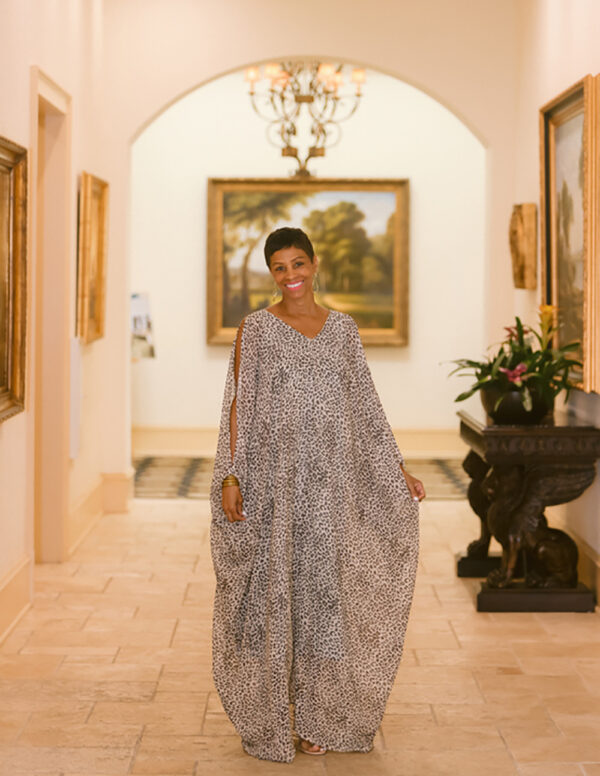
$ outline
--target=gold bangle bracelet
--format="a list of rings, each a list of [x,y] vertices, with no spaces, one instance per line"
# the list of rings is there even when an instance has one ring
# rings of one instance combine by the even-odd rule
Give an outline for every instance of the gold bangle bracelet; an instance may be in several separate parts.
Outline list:
[[[222,489],[229,487],[235,487],[233,486],[239,487],[239,483],[230,481],[231,482],[224,482],[222,485]]]
[[[232,474],[229,474],[224,478],[222,483],[222,487],[237,486],[239,486],[239,482],[236,476]]]

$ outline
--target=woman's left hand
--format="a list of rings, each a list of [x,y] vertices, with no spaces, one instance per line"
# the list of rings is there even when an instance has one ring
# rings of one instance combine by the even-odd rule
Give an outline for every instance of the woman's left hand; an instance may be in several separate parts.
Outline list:
[[[402,468],[403,473],[412,498],[417,501],[422,501],[426,496],[425,488],[422,482],[407,472]]]

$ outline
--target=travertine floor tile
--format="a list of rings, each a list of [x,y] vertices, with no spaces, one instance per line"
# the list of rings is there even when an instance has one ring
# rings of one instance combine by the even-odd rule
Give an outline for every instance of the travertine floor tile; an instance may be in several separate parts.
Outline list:
[[[529,703],[522,703],[516,704],[509,701],[504,703],[464,704],[436,704],[432,707],[434,715],[438,725],[446,725],[481,726],[486,727],[500,725],[507,728],[514,727],[518,729],[525,723],[538,724],[550,724],[554,727],[553,721],[544,705],[536,698],[531,697]]]
[[[1,753],[0,776],[18,776],[22,773],[27,776],[49,776],[50,774],[58,776],[66,769],[79,770],[90,776],[109,774],[120,776],[128,773],[133,750],[111,747],[51,747],[6,747]]]
[[[96,704],[89,719],[90,723],[114,724],[121,725],[143,724],[145,734],[149,736],[156,735],[170,735],[189,736],[200,735],[206,710],[208,693],[201,694],[193,701],[174,703],[151,701],[144,703],[133,703],[101,702]]]
[[[600,619],[599,615],[476,613],[477,580],[457,580],[454,574],[454,554],[477,534],[478,524],[465,502],[427,502],[422,509],[421,562],[402,663],[395,680],[383,722],[371,754],[329,752],[323,759],[298,754],[292,766],[256,760],[245,754],[216,694],[211,673],[211,623],[214,586],[209,549],[209,514],[206,502],[137,501],[129,515],[110,515],[99,522],[68,564],[37,567],[36,603],[0,647],[0,776],[121,776],[132,773],[159,776],[266,776],[290,773],[341,776],[600,776]]]
[[[26,724],[30,716],[29,712],[0,711],[0,746],[13,743],[17,738]]]
[[[28,723],[18,739],[18,746],[47,747],[81,747],[85,748],[98,747],[123,747],[132,749],[142,734],[142,724],[128,725],[118,725],[113,721],[107,724],[73,724],[57,726],[54,722],[45,720],[38,717]]]
[[[555,736],[551,737],[537,736],[532,737],[525,731],[521,733],[513,732],[506,734],[507,743],[513,755],[518,762],[600,762],[600,739],[592,739],[587,736]]]
[[[519,776],[582,776],[583,772],[578,764],[574,763],[555,763],[551,764],[545,763],[534,763],[527,765],[520,765],[519,772]]]
[[[0,679],[35,679],[46,678],[56,675],[57,671],[63,660],[63,656],[59,655],[52,655],[36,656],[20,654],[21,655],[4,655],[0,654]]]

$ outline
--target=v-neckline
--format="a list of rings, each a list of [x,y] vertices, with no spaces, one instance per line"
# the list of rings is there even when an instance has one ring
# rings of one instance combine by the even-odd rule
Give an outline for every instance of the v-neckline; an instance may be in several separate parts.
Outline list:
[[[279,321],[288,328],[296,332],[306,340],[311,342],[317,339],[321,334],[324,330],[331,316],[331,310],[329,310],[324,322],[321,328],[314,337],[309,337],[302,332],[298,329],[288,323],[280,317],[271,312],[267,309],[263,308],[265,313],[269,315]]]

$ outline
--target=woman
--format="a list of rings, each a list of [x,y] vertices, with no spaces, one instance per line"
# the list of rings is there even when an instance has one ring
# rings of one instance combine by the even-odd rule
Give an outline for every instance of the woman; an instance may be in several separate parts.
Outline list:
[[[308,754],[324,754],[326,750],[370,751],[399,663],[412,596],[418,553],[418,501],[426,495],[422,484],[403,470],[403,461],[373,384],[356,325],[350,316],[318,306],[312,289],[319,262],[308,237],[300,229],[282,228],[268,236],[265,246],[265,259],[282,297],[279,303],[248,315],[240,326],[230,357],[211,495],[211,546],[217,582],[213,634],[213,668],[215,683],[225,709],[241,737],[245,751],[261,759],[290,762],[295,754],[293,727],[300,738],[300,750]]]

